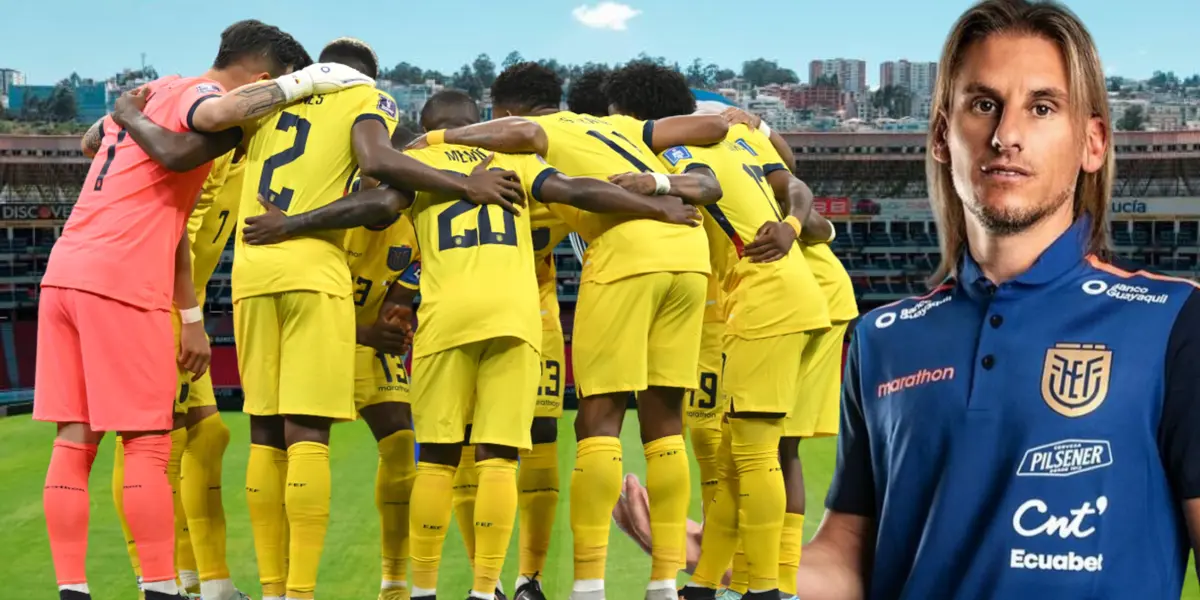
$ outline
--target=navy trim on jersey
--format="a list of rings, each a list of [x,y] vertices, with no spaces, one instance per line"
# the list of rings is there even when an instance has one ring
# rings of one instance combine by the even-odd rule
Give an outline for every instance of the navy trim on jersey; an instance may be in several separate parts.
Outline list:
[[[642,134],[644,144],[653,151],[653,135],[655,124],[654,120],[645,121]]]
[[[692,163],[683,169],[683,173],[688,173],[693,170],[702,168],[712,170],[710,166],[704,163],[700,163]]]
[[[545,181],[553,175],[559,173],[558,169],[550,168],[545,168],[537,175],[531,187],[531,192],[534,198],[540,202],[542,202],[541,188]]]
[[[786,166],[781,163],[770,163],[763,166],[764,175],[769,175],[776,171],[783,170],[787,170]]]
[[[208,100],[221,97],[221,94],[207,94],[209,95],[202,96],[195,101],[190,108],[187,114],[186,121],[187,127],[191,130],[196,131],[193,121],[194,114],[199,105]]]
[[[361,122],[372,120],[376,121],[383,125],[386,129],[387,124],[383,117],[377,114],[371,113],[362,114],[355,118],[354,122],[352,123],[352,127],[357,124]]]

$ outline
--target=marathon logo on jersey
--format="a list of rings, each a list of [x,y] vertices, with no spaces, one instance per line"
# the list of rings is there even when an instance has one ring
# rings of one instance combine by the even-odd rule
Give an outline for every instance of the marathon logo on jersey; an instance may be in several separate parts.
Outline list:
[[[1066,477],[1108,467],[1113,461],[1110,442],[1102,440],[1068,439],[1032,448],[1026,451],[1017,471],[1017,476],[1038,477]]]
[[[1066,540],[1088,538],[1096,532],[1100,516],[1106,512],[1109,504],[1106,496],[1100,496],[1094,502],[1086,501],[1079,507],[1068,510],[1067,516],[1053,515],[1047,503],[1040,499],[1031,499],[1020,505],[1013,515],[1012,524],[1015,533],[1025,538],[1051,537]],[[1009,568],[1050,571],[1097,572],[1102,570],[1103,554],[1085,555],[1070,551],[1063,553],[1035,553],[1022,548],[1012,548],[1010,552]]]
[[[1084,282],[1081,289],[1088,295],[1105,295],[1114,299],[1126,302],[1138,302],[1150,304],[1165,304],[1169,298],[1169,294],[1150,294],[1148,288],[1142,286],[1130,285],[1119,283],[1111,286],[1103,280],[1094,279]]]
[[[407,246],[391,246],[387,256],[387,266],[391,271],[400,272],[404,270],[409,266],[412,256],[412,248]]]
[[[380,93],[377,109],[394,118],[398,118],[398,108],[394,100]]]
[[[881,384],[877,388],[877,398],[883,398],[898,392],[936,382],[953,380],[956,370],[952,367],[944,367],[932,369],[922,369],[912,374],[894,379]]]
[[[664,157],[672,166],[676,166],[681,160],[692,158],[690,151],[686,148],[682,146],[676,146],[665,150]]]
[[[1043,368],[1041,391],[1044,400],[1051,409],[1063,416],[1073,418],[1084,416],[1094,411],[1102,405],[1107,396],[1113,356],[1112,350],[1101,344],[1059,343],[1046,351]]]
[[[910,320],[922,318],[933,309],[950,301],[953,297],[949,295],[935,300],[931,299],[927,299],[921,300],[911,307],[902,309],[898,313],[891,311],[883,313],[875,319],[875,324],[878,329],[883,329],[891,326],[898,320]]]
[[[215,84],[209,83],[203,83],[196,86],[196,92],[200,94],[208,94],[221,93],[220,87]]]

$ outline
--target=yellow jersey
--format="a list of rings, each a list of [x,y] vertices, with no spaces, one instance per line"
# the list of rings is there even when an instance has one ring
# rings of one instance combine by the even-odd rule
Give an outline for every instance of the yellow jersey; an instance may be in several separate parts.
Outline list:
[[[801,250],[826,299],[830,318],[833,322],[847,322],[856,318],[859,314],[851,280],[846,270],[827,244],[808,244],[800,243]],[[791,170],[791,166],[785,164],[768,137],[756,131],[751,135],[739,138],[748,150],[762,157],[764,162]],[[773,168],[764,167],[768,174]]]
[[[531,234],[534,251],[535,269],[541,306],[542,327],[544,331],[562,331],[557,291],[557,275],[553,251],[571,231],[569,226],[555,215],[546,205],[539,203],[530,206]]]
[[[396,128],[398,111],[395,101],[387,94],[365,85],[336,92],[309,97],[257,122],[247,145],[247,161],[239,207],[239,219],[265,213],[256,197],[260,195],[287,214],[297,214],[323,207],[347,194],[358,170],[351,140],[352,127],[361,120],[374,119],[384,124],[390,134]],[[254,246],[245,244],[238,227],[233,268],[233,299],[300,290],[321,292],[336,296],[347,296],[352,292],[344,245],[347,232],[339,230],[316,233],[270,245]]]
[[[635,275],[654,272],[688,272],[709,273],[704,232],[697,227],[592,213],[556,203],[550,208],[589,244],[583,262],[582,282],[607,283]],[[548,115],[530,118],[542,127],[548,138],[548,161],[565,174],[574,177],[591,177],[605,180],[612,175],[633,172],[666,172],[642,138],[646,123],[627,117],[594,117],[564,111]]]
[[[529,206],[517,216],[493,205],[479,206],[462,199],[451,199],[425,192],[417,193],[410,211],[422,257],[420,289],[422,300],[418,310],[419,326],[414,340],[413,357],[421,357],[473,342],[501,337],[516,337],[541,350],[541,323],[533,244],[529,216],[538,203],[540,182],[555,170],[535,155],[496,155],[490,166],[515,172],[520,180]],[[466,175],[488,155],[484,152],[464,146],[441,144],[405,153],[432,167]]]
[[[187,223],[187,232],[191,249],[193,282],[200,307],[205,304],[207,285],[219,263],[230,236],[236,227],[238,210],[245,164],[245,155],[239,148],[213,160],[213,167],[203,186],[197,203]]]
[[[661,160],[677,174],[699,166],[707,167],[715,173],[724,193],[719,201],[704,207],[710,217],[705,224],[710,243],[718,246],[710,253],[726,264],[719,273],[726,295],[726,334],[749,340],[828,328],[830,322],[824,298],[798,247],[776,262],[754,263],[744,256],[744,246],[755,238],[759,228],[766,222],[783,220],[778,205],[763,173],[764,164],[737,141],[738,137],[747,135],[750,131],[743,126],[733,128],[725,141],[709,147],[676,146],[665,151]],[[736,262],[725,258],[737,257]]]
[[[382,228],[360,227],[347,231],[345,242],[348,264],[353,282],[353,297],[356,310],[357,325],[368,326],[375,323],[391,285],[396,283],[412,290],[418,290],[420,274],[420,252],[410,215],[402,214],[391,224]]]

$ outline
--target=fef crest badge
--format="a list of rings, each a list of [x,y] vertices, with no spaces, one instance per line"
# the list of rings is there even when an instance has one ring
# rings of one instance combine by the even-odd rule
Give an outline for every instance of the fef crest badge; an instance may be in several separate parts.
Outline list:
[[[1041,389],[1043,399],[1052,410],[1066,417],[1073,418],[1090,414],[1102,404],[1108,394],[1113,354],[1112,350],[1101,344],[1059,343],[1046,351],[1043,367]]]
[[[389,250],[387,258],[387,266],[391,271],[400,272],[407,268],[411,261],[412,255],[412,248],[407,246],[391,246]]]

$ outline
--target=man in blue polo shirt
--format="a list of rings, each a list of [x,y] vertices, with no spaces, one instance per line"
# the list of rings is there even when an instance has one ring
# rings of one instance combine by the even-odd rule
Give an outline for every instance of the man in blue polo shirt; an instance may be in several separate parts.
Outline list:
[[[1200,494],[1200,295],[1192,282],[1122,270],[1107,263],[1107,216],[1114,166],[1103,74],[1094,44],[1083,25],[1062,6],[1016,0],[987,0],[968,10],[953,28],[940,64],[929,142],[929,186],[942,240],[941,282],[930,294],[877,309],[861,319],[848,354],[837,465],[821,530],[804,551],[800,598],[1179,598],[1190,549],[1200,530]]]
[[[1103,73],[1094,43],[1080,21],[1061,5],[1023,0],[984,0],[960,17],[944,47],[933,104],[927,174],[944,256],[931,293],[878,309],[862,317],[847,355],[837,466],[820,528],[803,552],[796,583],[803,600],[1008,598],[1179,599],[1189,554],[1200,542],[1200,296],[1193,282],[1125,270],[1107,263],[1107,213],[1115,167]]]

